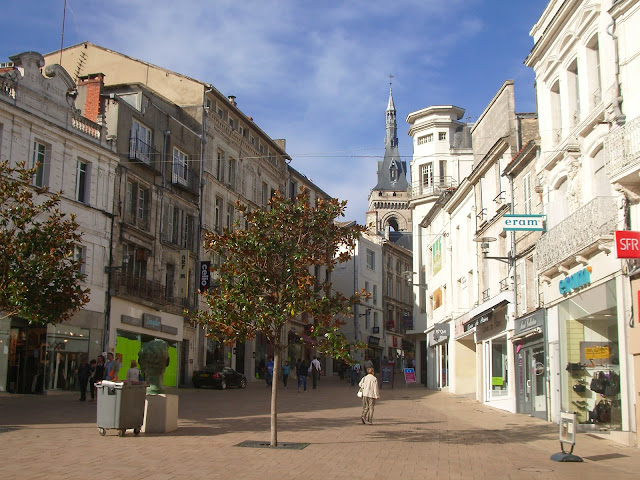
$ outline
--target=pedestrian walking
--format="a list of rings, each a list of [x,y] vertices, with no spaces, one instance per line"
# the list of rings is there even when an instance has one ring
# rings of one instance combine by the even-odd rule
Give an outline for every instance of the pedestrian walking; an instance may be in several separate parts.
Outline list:
[[[363,377],[366,376],[369,368],[374,368],[373,362],[371,360],[368,355],[365,355],[365,359],[363,363],[362,374]]]
[[[87,387],[91,373],[91,367],[86,358],[82,356],[80,365],[78,367],[76,373],[77,373],[80,390],[80,401],[86,401],[86,393]]]
[[[97,363],[95,359],[93,359],[89,362],[90,368],[89,384],[88,386],[90,393],[90,401],[94,401],[95,399],[95,377],[96,363]]]
[[[103,356],[99,355],[95,366],[95,370],[93,376],[93,394],[92,399],[95,398],[96,392],[97,394],[97,389],[96,384],[100,382],[104,379],[105,369],[105,360]]]
[[[358,382],[360,378],[361,367],[360,363],[356,362],[353,366],[351,370],[351,376],[350,378],[351,382],[351,386],[355,386],[357,380]]]
[[[305,361],[298,359],[296,374],[298,379],[298,393],[300,393],[303,386],[305,393],[307,389],[307,383],[308,367]]]
[[[290,366],[288,361],[285,360],[282,369],[282,374],[284,387],[286,390],[288,380],[291,370]]]
[[[267,387],[272,385],[273,377],[274,363],[273,358],[269,356],[268,358],[267,356],[266,367],[266,374],[265,378]]]
[[[313,389],[317,388],[318,379],[321,371],[322,370],[321,365],[319,361],[316,356],[314,356],[310,366],[309,370],[312,375],[312,379]]]
[[[362,391],[363,408],[361,416],[361,420],[363,424],[367,423],[372,424],[374,410],[376,399],[379,399],[379,394],[378,381],[374,374],[374,369],[370,366],[367,370],[367,375],[362,378],[359,383],[359,386]]]
[[[126,379],[129,381],[140,381],[141,377],[140,371],[137,367],[137,363],[136,360],[131,360],[130,367],[127,371],[127,374]]]

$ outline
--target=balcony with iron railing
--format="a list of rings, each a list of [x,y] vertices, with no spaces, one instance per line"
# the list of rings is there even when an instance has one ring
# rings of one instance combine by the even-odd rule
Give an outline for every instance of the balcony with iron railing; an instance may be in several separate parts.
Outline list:
[[[612,181],[617,181],[631,174],[635,174],[631,177],[634,182],[637,178],[637,172],[640,171],[640,116],[636,118],[609,133],[604,141],[605,169],[606,173]]]
[[[606,247],[605,242],[609,241],[617,227],[617,215],[618,209],[614,197],[596,197],[595,199],[579,208],[574,212],[544,234],[536,243],[536,270],[542,273],[552,270],[567,262],[574,263],[577,256],[583,256],[591,251],[595,251],[602,247]]]
[[[448,190],[454,192],[458,185],[457,181],[454,177],[448,176],[435,178],[415,184],[411,187],[410,194],[410,200],[414,201],[419,199],[436,196],[437,197],[443,192]]]
[[[187,164],[177,163],[174,162],[172,172],[172,184],[183,188],[195,194],[198,194],[199,184],[199,174],[196,169],[190,168]]]
[[[141,139],[136,136],[130,136],[129,157],[130,160],[139,162],[149,167],[158,172],[161,172],[159,152]]]
[[[158,282],[152,281],[121,271],[116,271],[112,273],[112,287],[116,296],[121,295],[126,295],[159,304],[163,304],[166,302],[165,297],[165,288],[164,284]]]

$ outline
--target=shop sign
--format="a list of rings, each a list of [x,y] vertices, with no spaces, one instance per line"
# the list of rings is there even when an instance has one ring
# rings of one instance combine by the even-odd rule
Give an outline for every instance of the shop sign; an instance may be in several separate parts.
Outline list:
[[[210,267],[211,261],[202,261],[201,264],[199,283],[201,293],[202,292],[206,292],[210,285]]]
[[[405,312],[402,318],[403,326],[408,329],[413,329],[413,317],[407,312]]]
[[[616,258],[623,259],[640,258],[640,231],[628,231],[624,230],[622,231],[615,231]]]
[[[368,345],[379,346],[380,341],[379,337],[371,336],[369,336],[368,339]]]
[[[475,317],[471,320],[468,322],[464,324],[464,332],[471,330],[479,325],[486,323],[490,320],[491,316],[491,312],[489,312],[489,313]]]
[[[505,214],[502,219],[503,223],[503,227],[505,231],[545,231],[545,226],[544,224],[546,216],[544,215],[519,215]]]
[[[585,357],[587,360],[598,359],[608,359],[610,356],[610,351],[608,346],[595,346],[591,347],[585,347],[584,352]]]
[[[442,343],[448,341],[450,333],[450,327],[449,323],[435,323],[433,331],[433,343],[435,344]]]
[[[143,327],[146,328],[161,331],[161,317],[149,314],[143,314]]]
[[[525,332],[539,328],[543,329],[544,325],[544,309],[539,309],[539,310],[519,319],[515,321],[514,335],[518,335]]]
[[[408,383],[416,383],[415,370],[414,368],[405,368],[404,370],[405,382]]]
[[[592,270],[592,266],[587,266],[587,267],[577,272],[572,275],[560,280],[559,285],[559,290],[562,295],[570,293],[572,290],[576,290],[582,287],[591,283],[590,277]]]
[[[187,298],[189,289],[188,268],[189,258],[189,254],[188,250],[180,250],[180,260],[179,277],[180,281],[178,282],[179,298]]]
[[[379,327],[372,327],[372,333],[377,334],[379,333]]]

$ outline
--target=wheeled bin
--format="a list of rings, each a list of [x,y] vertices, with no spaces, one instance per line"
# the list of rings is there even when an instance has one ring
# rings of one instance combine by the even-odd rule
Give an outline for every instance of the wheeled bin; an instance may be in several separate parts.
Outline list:
[[[117,429],[120,437],[124,436],[127,429],[132,429],[135,435],[139,434],[143,425],[147,382],[119,382],[104,381],[96,384],[97,390],[97,424],[100,435],[105,435],[107,429]]]

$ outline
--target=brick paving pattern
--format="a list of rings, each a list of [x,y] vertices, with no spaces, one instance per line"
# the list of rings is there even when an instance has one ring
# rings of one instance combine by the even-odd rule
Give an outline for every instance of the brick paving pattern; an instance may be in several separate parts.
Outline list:
[[[374,426],[360,423],[360,400],[356,396],[356,389],[334,378],[323,378],[317,389],[299,394],[295,388],[279,389],[278,442],[310,444],[302,450],[236,447],[240,442],[249,441],[269,442],[270,435],[270,390],[261,383],[253,383],[243,390],[180,389],[179,430],[166,434],[141,434],[137,437],[129,430],[124,438],[111,429],[104,438],[97,433],[95,403],[79,401],[76,393],[57,393],[41,396],[0,394],[0,479],[179,479],[183,478],[280,480],[289,479],[337,480],[370,479],[426,479],[623,480],[640,478],[640,450],[583,434],[578,434],[575,454],[585,458],[584,463],[559,463],[550,460],[550,455],[560,450],[557,425],[523,415],[516,415],[486,407],[468,398],[429,390],[419,386],[384,389],[375,410]]]

